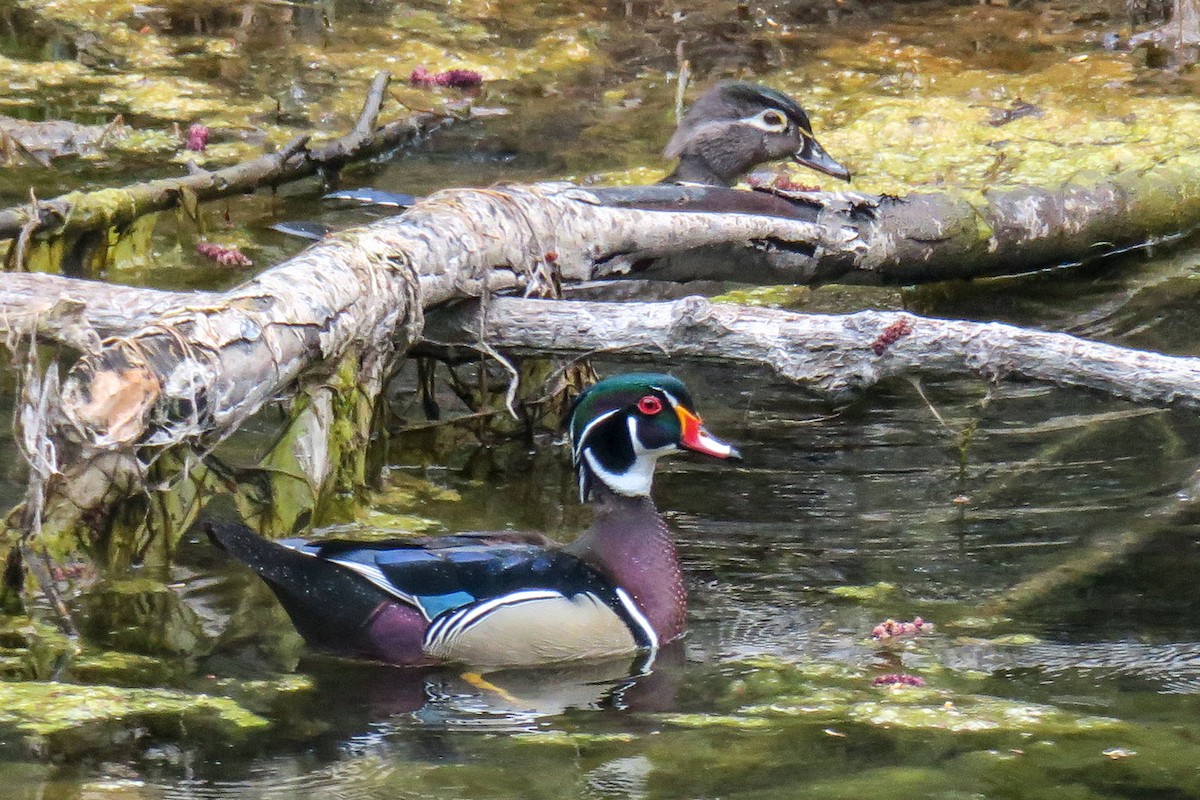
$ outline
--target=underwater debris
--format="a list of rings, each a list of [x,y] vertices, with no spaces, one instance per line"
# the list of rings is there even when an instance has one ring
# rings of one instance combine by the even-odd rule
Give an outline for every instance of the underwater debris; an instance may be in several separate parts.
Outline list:
[[[908,636],[915,636],[932,630],[933,625],[918,616],[910,622],[898,622],[890,618],[873,627],[871,637],[878,640]]]
[[[410,73],[409,80],[410,85],[426,88],[441,86],[463,90],[481,87],[483,81],[482,76],[479,72],[463,69],[453,69],[431,74],[425,67],[418,67]]]
[[[923,687],[927,684],[923,678],[913,675],[901,673],[894,673],[878,676],[872,681],[872,685],[877,686],[896,686]]]
[[[207,149],[210,133],[210,129],[201,123],[193,123],[188,129],[186,134],[184,148],[191,151],[202,152]]]
[[[1043,109],[1038,106],[1027,102],[1018,97],[1013,102],[1009,109],[993,107],[989,109],[989,115],[988,124],[993,127],[1000,127],[1027,116],[1038,117],[1043,117],[1045,113]]]
[[[253,261],[247,256],[235,245],[227,246],[212,242],[197,242],[196,247],[197,252],[203,256],[212,260],[223,266],[240,268],[253,266]]]

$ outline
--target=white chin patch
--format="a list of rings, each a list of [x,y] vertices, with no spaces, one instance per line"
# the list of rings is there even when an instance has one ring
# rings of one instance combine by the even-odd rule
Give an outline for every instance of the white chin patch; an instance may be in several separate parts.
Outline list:
[[[652,485],[655,459],[639,455],[630,469],[623,473],[614,473],[605,469],[595,457],[591,449],[587,448],[582,453],[595,477],[616,493],[628,496],[649,496]]]
[[[655,449],[649,449],[642,443],[637,433],[637,419],[631,416],[627,420],[627,427],[636,457],[631,468],[622,473],[616,473],[606,470],[595,457],[590,448],[585,448],[583,454],[594,475],[616,493],[628,496],[650,496],[656,461],[662,456],[677,451],[676,445],[671,444]]]

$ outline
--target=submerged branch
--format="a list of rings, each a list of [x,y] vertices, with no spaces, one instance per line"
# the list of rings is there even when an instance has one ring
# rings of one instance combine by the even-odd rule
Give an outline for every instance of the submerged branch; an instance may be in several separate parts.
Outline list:
[[[389,76],[381,72],[373,81],[355,128],[343,137],[312,147],[308,146],[309,135],[299,136],[277,152],[214,171],[196,169],[185,176],[148,181],[88,193],[72,192],[50,200],[0,210],[0,240],[46,233],[54,234],[77,233],[125,225],[146,214],[176,207],[185,202],[210,200],[295,181],[319,173],[334,173],[346,163],[371,157],[416,140],[447,120],[447,116],[424,111],[377,128],[376,123]]]
[[[1174,493],[1156,508],[1143,513],[1121,525],[1090,533],[1073,549],[1071,555],[1055,566],[1036,573],[983,604],[980,612],[985,616],[1011,617],[1029,609],[1049,604],[1059,592],[1069,589],[1076,589],[1103,576],[1119,564],[1161,537],[1182,530],[1192,531],[1200,522],[1200,473],[1194,473],[1184,488]]]

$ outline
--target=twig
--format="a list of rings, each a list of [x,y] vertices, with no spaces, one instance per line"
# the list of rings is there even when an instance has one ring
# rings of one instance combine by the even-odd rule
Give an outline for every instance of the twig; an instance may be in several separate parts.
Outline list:
[[[676,126],[682,122],[684,114],[684,102],[686,90],[690,79],[690,64],[684,55],[684,43],[682,37],[676,43],[676,58],[678,70],[678,74],[675,98],[675,108]]]
[[[325,171],[335,171],[349,161],[368,158],[414,141],[431,130],[453,119],[453,115],[445,113],[420,114],[376,128],[379,112],[388,78],[387,73],[379,73],[372,83],[354,129],[340,138],[306,150],[310,134],[294,138],[282,150],[214,171],[198,171],[179,177],[131,184],[120,189],[129,199],[114,209],[111,202],[89,203],[90,194],[69,194],[38,203],[32,213],[24,206],[0,210],[0,240],[32,235],[52,229],[55,233],[78,232],[124,225],[145,214],[177,207],[186,193],[199,202],[252,191],[263,186],[292,182]],[[294,158],[301,150],[306,154],[302,159]]]
[[[375,77],[370,86],[354,130],[360,137],[368,137],[374,132],[388,85],[390,81],[390,74],[386,72],[380,72]]]

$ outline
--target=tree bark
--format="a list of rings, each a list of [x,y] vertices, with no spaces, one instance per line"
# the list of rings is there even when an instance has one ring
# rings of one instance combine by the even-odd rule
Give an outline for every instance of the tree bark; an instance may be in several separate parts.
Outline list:
[[[1076,265],[1180,238],[1200,226],[1200,172],[1181,166],[1165,165],[1147,173],[1124,173],[1108,178],[1080,176],[1078,182],[1055,188],[1026,187],[985,193],[979,201],[952,192],[894,197],[841,193],[791,193],[743,192],[721,188],[660,186],[593,190],[602,202],[621,207],[771,215],[815,224],[820,232],[816,239],[763,239],[696,248],[683,243],[675,251],[652,260],[617,259],[604,270],[605,276],[618,273],[651,280],[729,280],[755,284],[821,284],[835,283],[900,285],[1025,273],[1046,268]]]
[[[143,444],[152,428],[154,444],[168,444],[229,430],[314,364],[337,361],[353,342],[386,353],[396,331],[410,331],[400,342],[412,341],[420,328],[422,308],[481,293],[487,285],[514,286],[529,292],[556,282],[588,280],[625,273],[640,264],[668,259],[676,279],[682,264],[669,258],[674,251],[739,246],[754,252],[755,244],[804,242],[821,251],[853,257],[865,248],[863,229],[848,231],[845,223],[763,214],[717,214],[689,211],[669,212],[599,205],[605,196],[560,183],[494,190],[450,190],[431,197],[407,213],[327,239],[243,285],[223,294],[152,293],[119,288],[97,305],[84,301],[99,331],[118,336],[81,358],[63,384],[63,412],[80,439],[105,448]],[[30,333],[46,320],[23,306],[39,283],[32,275],[0,295],[1,322],[12,334]],[[1168,371],[1139,383],[1155,402],[1191,377]],[[95,295],[85,284],[72,283],[67,296]],[[862,366],[844,382],[848,388],[871,371]],[[139,307],[136,314],[122,307],[119,297]],[[1059,364],[1034,377],[1051,379]],[[1026,349],[1017,360],[1033,359],[1035,352]],[[725,198],[703,191],[701,201]],[[118,331],[122,315],[130,324]]]

